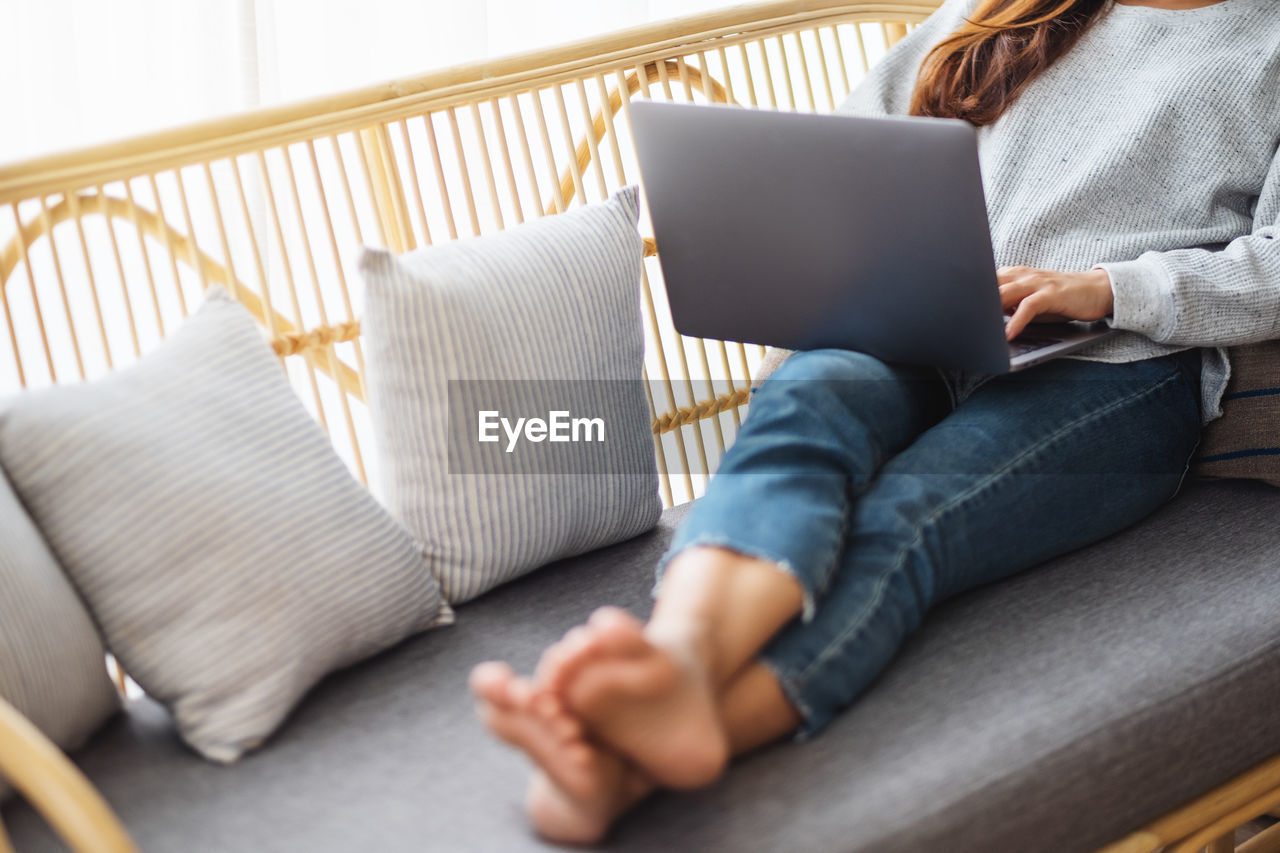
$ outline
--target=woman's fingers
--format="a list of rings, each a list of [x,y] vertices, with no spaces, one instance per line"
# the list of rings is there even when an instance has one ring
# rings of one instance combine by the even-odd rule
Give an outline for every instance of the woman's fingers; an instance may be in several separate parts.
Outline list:
[[[1002,308],[1007,311],[1011,308],[1015,309],[1009,322],[1006,326],[1006,338],[1012,341],[1036,316],[1042,308],[1050,308],[1045,302],[1047,294],[1045,288],[1051,284],[1050,272],[1024,266],[1000,267],[997,271]]]
[[[1031,322],[1040,311],[1041,300],[1038,294],[1034,294],[1022,300],[1018,305],[1005,329],[1007,340],[1012,340]]]
[[[1006,310],[1016,305],[1037,290],[1037,284],[1032,279],[1021,279],[1014,282],[999,285],[999,290],[1002,306]]]
[[[997,277],[1002,306],[1006,311],[1016,306],[1023,300],[1043,286],[1045,271],[1019,265],[997,268]]]
[[[1019,278],[1023,278],[1032,273],[1037,271],[1032,268],[1020,265],[1018,266],[1011,266],[999,267],[997,270],[997,277],[999,282],[1003,284],[1007,283]]]

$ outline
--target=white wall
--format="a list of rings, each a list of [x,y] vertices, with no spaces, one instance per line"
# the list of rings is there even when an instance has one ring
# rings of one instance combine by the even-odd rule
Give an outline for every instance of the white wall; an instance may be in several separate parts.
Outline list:
[[[731,5],[735,0],[0,0],[0,28],[6,35],[0,55],[0,163],[236,111],[245,107],[331,92],[489,56],[497,56],[570,41],[651,21]]]

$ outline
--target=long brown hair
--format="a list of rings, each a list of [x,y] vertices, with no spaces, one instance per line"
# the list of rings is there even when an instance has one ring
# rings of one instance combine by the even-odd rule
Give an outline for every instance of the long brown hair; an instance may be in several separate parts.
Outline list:
[[[980,127],[995,122],[1033,79],[1064,54],[1076,43],[1109,0],[983,0],[960,28],[933,48],[922,63],[909,110],[914,115],[960,118]]]

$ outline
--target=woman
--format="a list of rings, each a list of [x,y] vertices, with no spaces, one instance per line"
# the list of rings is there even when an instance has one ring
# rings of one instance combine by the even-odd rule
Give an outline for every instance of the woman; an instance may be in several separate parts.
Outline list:
[[[1100,320],[1126,331],[1078,354],[1016,374],[995,377],[890,364],[847,350],[796,353],[755,393],[750,414],[704,498],[693,506],[663,562],[655,609],[647,624],[607,607],[546,651],[531,680],[496,662],[477,666],[471,681],[487,726],[538,764],[527,803],[534,826],[555,841],[588,842],[601,838],[615,818],[658,786],[691,789],[714,781],[732,756],[790,734],[811,737],[875,677],[932,605],[959,592],[1006,576],[1130,526],[1171,498],[1180,487],[1204,423],[1216,418],[1229,369],[1222,346],[1280,337],[1280,23],[1271,0],[951,0],[890,52],[841,108],[850,113],[950,116],[976,124],[1009,337],[1036,319]]]

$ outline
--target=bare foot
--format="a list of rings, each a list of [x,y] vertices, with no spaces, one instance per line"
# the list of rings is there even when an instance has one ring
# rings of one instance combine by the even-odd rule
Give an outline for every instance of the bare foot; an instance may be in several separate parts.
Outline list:
[[[559,843],[588,844],[602,840],[614,820],[654,790],[654,784],[619,756],[586,742],[581,724],[568,714],[556,696],[536,691],[527,680],[516,677],[507,664],[492,662],[475,667],[469,683],[479,702],[479,713],[486,726],[498,737],[523,751],[537,766],[526,796],[526,809],[535,828],[542,836]]]
[[[718,715],[714,687],[698,649],[690,642],[646,636],[643,624],[624,610],[604,608],[596,612],[586,626],[567,635],[559,652],[550,649],[539,668],[548,685],[558,685],[570,712],[579,717],[593,736],[631,761],[658,784],[675,788],[696,788],[710,783],[721,775],[729,758],[728,738]]]
[[[571,683],[586,664],[604,658],[621,658],[644,654],[647,644],[636,642],[631,632],[609,630],[613,623],[624,623],[629,619],[635,620],[626,611],[616,607],[604,606],[594,611],[586,624],[570,629],[561,640],[545,649],[535,671],[533,681],[540,689],[562,696],[566,694]]]

